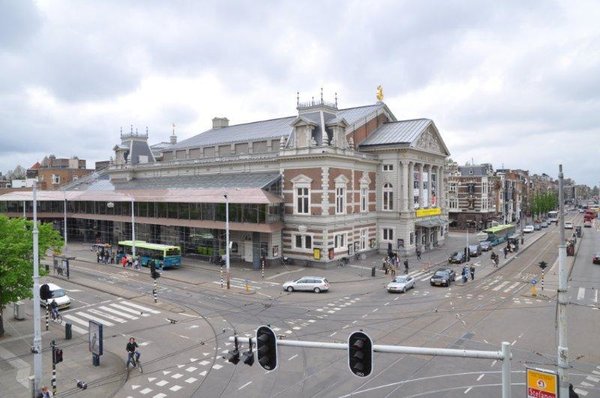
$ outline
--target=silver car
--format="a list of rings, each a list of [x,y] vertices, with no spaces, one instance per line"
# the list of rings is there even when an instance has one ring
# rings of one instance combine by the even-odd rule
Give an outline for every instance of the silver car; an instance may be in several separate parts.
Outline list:
[[[392,293],[393,292],[400,292],[405,293],[409,289],[415,287],[415,280],[412,276],[404,275],[395,277],[389,284],[388,284],[386,288],[388,292]]]
[[[294,281],[288,281],[283,284],[283,290],[290,292],[297,291],[312,291],[318,293],[329,290],[329,283],[326,278],[322,277],[305,276],[301,278]]]

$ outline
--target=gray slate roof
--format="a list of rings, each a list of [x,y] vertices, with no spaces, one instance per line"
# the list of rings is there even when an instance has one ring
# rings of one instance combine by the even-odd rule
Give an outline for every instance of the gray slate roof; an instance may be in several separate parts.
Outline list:
[[[235,125],[217,129],[211,129],[166,148],[168,150],[172,150],[198,147],[237,142],[243,142],[284,137],[289,137],[293,130],[291,124],[298,116],[280,118]],[[363,123],[363,119],[375,112],[386,107],[382,102],[376,104],[339,110],[336,117],[326,114],[325,119],[326,123],[335,119],[345,119],[350,126],[356,122]],[[320,124],[320,117],[317,112],[302,114],[301,116]]]
[[[430,119],[414,119],[387,123],[382,125],[361,143],[359,147],[377,145],[402,144],[410,144],[424,131],[425,131],[432,122]]]

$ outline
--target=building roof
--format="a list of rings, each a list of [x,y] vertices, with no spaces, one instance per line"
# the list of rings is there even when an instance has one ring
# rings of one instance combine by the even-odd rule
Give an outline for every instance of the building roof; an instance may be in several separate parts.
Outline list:
[[[427,129],[432,122],[430,119],[415,119],[413,120],[408,120],[392,122],[383,124],[361,143],[360,146],[400,144],[410,144],[417,139],[420,134]]]
[[[172,150],[195,147],[199,147],[237,142],[243,142],[284,137],[289,137],[293,130],[292,124],[299,116],[320,125],[320,117],[319,112],[313,112],[309,113],[303,113],[298,116],[293,116],[235,125],[208,130],[171,146],[165,150]],[[328,123],[344,119],[350,127],[356,123],[364,123],[364,120],[374,113],[385,109],[393,117],[384,103],[378,102],[377,104],[338,110],[335,116],[324,112],[325,122]]]

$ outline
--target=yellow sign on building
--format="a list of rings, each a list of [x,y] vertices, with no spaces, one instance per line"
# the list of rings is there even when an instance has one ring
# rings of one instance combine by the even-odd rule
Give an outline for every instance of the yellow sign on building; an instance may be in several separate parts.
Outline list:
[[[420,209],[416,210],[416,216],[419,217],[423,217],[441,215],[441,208],[437,207],[433,208]]]
[[[534,369],[526,368],[527,377],[526,375],[527,398],[554,398],[558,397],[558,377],[556,373],[549,371],[538,369]]]

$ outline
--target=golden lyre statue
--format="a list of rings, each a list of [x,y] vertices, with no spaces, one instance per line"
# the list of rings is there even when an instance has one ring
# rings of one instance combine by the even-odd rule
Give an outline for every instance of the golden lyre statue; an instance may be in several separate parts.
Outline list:
[[[384,96],[383,89],[381,85],[378,85],[376,93],[376,97],[379,102],[383,101]]]

